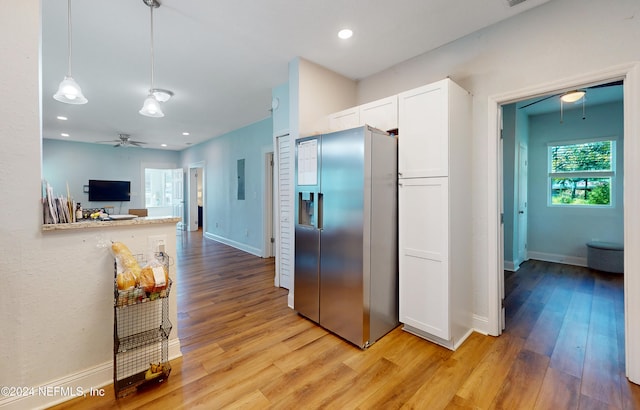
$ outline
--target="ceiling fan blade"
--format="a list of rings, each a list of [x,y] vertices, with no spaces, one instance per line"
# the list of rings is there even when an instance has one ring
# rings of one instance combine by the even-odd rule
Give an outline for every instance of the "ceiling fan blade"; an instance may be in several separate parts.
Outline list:
[[[596,85],[588,87],[586,88],[590,89],[601,88],[613,86],[618,86],[623,85],[623,80],[619,80],[615,81],[603,84]]]
[[[129,141],[129,144],[132,145],[139,147],[143,146],[141,145],[146,143],[142,142],[134,141]]]
[[[113,145],[113,147],[119,147],[123,144],[118,143],[118,144]]]
[[[521,107],[519,107],[519,109],[523,109],[541,102],[557,96],[561,94],[553,94],[555,95],[551,95],[547,96],[535,101]]]

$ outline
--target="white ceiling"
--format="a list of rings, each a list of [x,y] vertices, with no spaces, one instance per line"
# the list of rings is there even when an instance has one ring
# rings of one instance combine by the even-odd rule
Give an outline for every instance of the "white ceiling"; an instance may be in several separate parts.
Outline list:
[[[285,83],[288,78],[288,63],[298,55],[355,80],[360,79],[546,2],[550,0],[528,0],[511,8],[507,0],[219,0],[160,0],[161,6],[154,10],[155,50],[155,87],[172,90],[176,95],[163,105],[164,118],[148,118],[138,114],[150,85],[150,10],[142,0],[73,0],[72,5],[73,38],[72,75],[80,85],[89,102],[84,105],[66,105],[51,98],[67,71],[67,0],[42,0],[42,71],[43,137],[89,142],[117,139],[119,133],[127,133],[135,140],[147,142],[146,148],[160,148],[161,143],[168,144],[165,149],[178,150],[263,119],[270,116],[271,89]],[[356,33],[349,41],[337,39],[338,29],[350,27]],[[67,121],[56,120],[59,115],[68,117]],[[71,135],[63,139],[62,132]]]

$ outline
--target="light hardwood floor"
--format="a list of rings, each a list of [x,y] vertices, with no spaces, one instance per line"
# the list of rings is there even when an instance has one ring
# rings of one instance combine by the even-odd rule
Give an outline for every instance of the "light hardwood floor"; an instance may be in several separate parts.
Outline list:
[[[176,292],[178,300],[178,331],[184,356],[172,361],[172,372],[167,382],[116,401],[111,386],[103,398],[82,398],[59,405],[54,409],[126,409],[149,408],[173,409],[262,408],[287,409],[383,409],[404,408],[427,409],[640,409],[640,386],[629,383],[624,376],[624,344],[622,278],[572,266],[529,261],[516,273],[506,275],[507,330],[499,338],[474,334],[455,353],[404,332],[398,327],[366,350],[362,351],[303,318],[287,307],[287,290],[273,287],[274,259],[262,259],[203,238],[200,232],[188,233],[178,243]]]

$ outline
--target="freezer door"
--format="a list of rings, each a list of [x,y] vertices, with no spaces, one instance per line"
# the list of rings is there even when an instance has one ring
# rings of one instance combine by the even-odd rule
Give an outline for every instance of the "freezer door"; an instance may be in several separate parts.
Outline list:
[[[320,231],[318,230],[319,182],[318,170],[320,166],[319,151],[319,138],[307,138],[296,141],[296,186],[294,199],[295,203],[295,238],[294,281],[294,309],[304,316],[318,323],[319,319],[319,271]]]
[[[320,233],[320,325],[359,346],[363,346],[368,330],[365,319],[363,291],[363,255],[364,164],[365,148],[364,139],[366,128],[352,129],[322,136],[321,152],[320,191],[321,196],[319,209]]]

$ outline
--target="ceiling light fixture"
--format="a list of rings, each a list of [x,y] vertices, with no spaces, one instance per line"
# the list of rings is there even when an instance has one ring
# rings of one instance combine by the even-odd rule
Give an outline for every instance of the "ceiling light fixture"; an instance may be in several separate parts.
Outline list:
[[[72,78],[71,71],[72,41],[72,30],[71,7],[71,0],[68,0],[68,70],[66,75],[60,84],[57,91],[54,95],[53,98],[58,101],[69,104],[85,104],[89,101],[84,96],[78,83]]]
[[[63,137],[69,137],[69,134],[67,133],[61,133],[60,135]]]
[[[154,40],[153,9],[159,7],[160,3],[156,0],[142,0],[150,9],[150,29],[151,45],[150,49],[151,73],[151,77],[149,93],[143,104],[143,106],[139,113],[145,116],[157,118],[164,117],[164,114],[160,106],[160,101],[166,101],[174,94],[168,90],[156,89],[154,87]]]
[[[64,116],[57,116],[56,118],[59,120],[65,121],[69,119],[68,118]]]
[[[569,103],[577,102],[578,101],[585,96],[586,92],[587,91],[581,90],[574,90],[565,93],[561,96],[561,100],[564,102]]]
[[[352,37],[353,35],[353,31],[349,29],[343,29],[338,32],[338,37],[342,39],[348,39]]]
[[[582,119],[586,119],[585,110],[586,90],[573,90],[564,93],[561,95],[560,100],[561,107],[560,114],[561,114],[560,123],[563,123],[563,110],[564,112],[563,105],[565,103],[575,103],[582,100],[582,108],[583,112]]]

